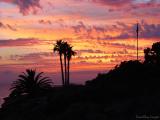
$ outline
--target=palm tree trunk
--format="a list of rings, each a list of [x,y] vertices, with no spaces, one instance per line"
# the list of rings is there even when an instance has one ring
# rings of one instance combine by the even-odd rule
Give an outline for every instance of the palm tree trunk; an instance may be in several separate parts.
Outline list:
[[[69,77],[70,73],[69,71],[70,69],[70,60],[68,58],[68,81],[67,82],[69,86],[70,82],[70,75]]]
[[[60,60],[61,68],[62,80],[62,85],[64,86],[65,83],[64,78],[63,66],[62,59],[62,55],[60,55]]]
[[[66,59],[66,54],[64,54],[64,60],[65,72],[65,85],[67,85],[67,72]]]

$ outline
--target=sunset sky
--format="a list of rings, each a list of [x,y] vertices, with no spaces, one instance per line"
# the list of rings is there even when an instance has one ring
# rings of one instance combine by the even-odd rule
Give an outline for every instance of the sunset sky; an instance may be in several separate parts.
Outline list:
[[[61,79],[59,57],[57,54],[53,54],[53,44],[59,39],[65,40],[72,45],[77,54],[76,56],[72,58],[71,65],[71,82],[76,83],[84,83],[84,81],[94,78],[98,72],[106,72],[122,61],[127,60],[136,59],[136,24],[138,21],[140,30],[139,49],[140,58],[143,60],[143,49],[148,46],[151,46],[153,42],[156,42],[160,40],[160,0],[0,0],[0,97],[4,97],[8,93],[8,89],[12,81],[16,79],[18,74],[22,72],[27,68],[33,68],[40,72],[44,71],[46,76],[50,76],[55,84],[61,83]]]

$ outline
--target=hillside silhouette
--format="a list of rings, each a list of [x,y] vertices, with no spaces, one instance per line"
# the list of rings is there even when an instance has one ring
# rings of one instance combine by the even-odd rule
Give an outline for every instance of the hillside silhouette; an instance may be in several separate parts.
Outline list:
[[[96,78],[92,80],[88,80],[85,85],[75,85],[69,84],[66,86],[52,86],[48,78],[42,76],[38,79],[33,79],[36,77],[32,77],[32,81],[36,81],[40,80],[43,84],[37,87],[37,81],[33,90],[30,89],[34,87],[26,87],[23,81],[28,81],[23,75],[21,83],[19,79],[13,85],[13,89],[8,97],[4,98],[4,102],[0,110],[0,120],[126,120],[147,119],[148,116],[150,120],[151,119],[160,119],[160,84],[159,86],[160,76],[159,72],[160,70],[160,42],[158,42],[153,44],[151,48],[146,48],[144,51],[144,56],[145,60],[142,62],[136,60],[124,61],[108,72],[109,73],[98,74]],[[31,80],[30,73],[27,77],[27,79]],[[33,70],[28,70],[34,72],[34,75],[37,76],[36,72]],[[29,86],[34,85],[31,81]],[[31,90],[35,92],[27,92]],[[62,76],[62,83],[64,79]],[[22,90],[16,88],[23,88]],[[17,93],[19,90],[21,94]],[[45,78],[46,80],[42,79]]]

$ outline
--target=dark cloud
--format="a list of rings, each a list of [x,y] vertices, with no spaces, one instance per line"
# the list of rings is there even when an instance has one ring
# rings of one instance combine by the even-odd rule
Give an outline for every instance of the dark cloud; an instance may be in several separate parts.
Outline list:
[[[22,46],[28,46],[33,45],[42,44],[42,41],[37,39],[29,38],[25,39],[18,39],[12,40],[14,39],[4,40],[0,40],[0,47],[9,47]]]
[[[8,24],[6,24],[7,28],[8,28],[13,31],[17,31],[17,29]]]
[[[0,28],[5,28],[5,26],[1,21],[0,24]]]
[[[98,3],[103,5],[112,6],[119,6],[117,7],[122,6],[123,6],[127,4],[129,4],[133,2],[133,0],[92,0],[93,2]]]
[[[72,26],[72,27],[75,32],[75,33],[79,33],[83,30],[89,31],[89,27],[88,29],[81,20],[80,22],[79,20],[78,25]]]
[[[115,43],[104,41],[97,42],[101,45],[100,46],[104,47],[108,47],[106,46],[111,47],[116,49],[116,48],[120,49],[114,52],[104,52],[107,54],[108,53],[109,54],[113,54],[117,53],[122,54],[128,54],[128,50],[136,50],[137,48],[137,46],[133,45],[126,44],[122,43],[118,43],[114,42]],[[143,47],[139,47],[139,50],[143,50],[144,48]]]
[[[115,54],[122,54],[120,55],[125,54],[129,54],[128,50],[125,48],[125,49],[114,52],[112,53]]]
[[[5,23],[0,22],[0,28],[5,29],[9,29],[13,31],[17,31],[17,29],[12,26],[8,24],[3,24]]]
[[[154,38],[160,38],[160,24],[150,24],[146,22],[142,21],[139,25],[139,37],[142,38],[147,38],[145,39]],[[136,34],[136,24],[134,24],[130,26],[125,26],[124,25],[123,30],[125,30],[125,32],[123,31],[125,33],[121,33],[118,37],[117,35],[117,38],[124,39],[131,38],[135,38]]]
[[[99,25],[87,25],[80,21],[77,25],[71,26],[71,27],[75,33],[76,34],[77,34],[79,39],[84,39],[82,38],[88,39],[108,40],[107,39],[109,40],[122,39],[136,38],[136,30],[137,24],[127,24],[123,22],[117,22],[113,25],[103,25],[105,26]],[[152,24],[148,23],[143,20],[139,23],[139,38],[149,39],[153,38],[158,39],[160,38],[160,24]],[[120,33],[115,36],[112,36],[106,32],[115,32]]]
[[[139,0],[140,1],[133,0],[92,0],[92,2],[93,2],[100,5],[105,6],[107,6],[107,9],[111,12],[117,11],[115,12],[121,11],[125,11],[129,12],[130,11],[139,9],[152,8],[157,8],[157,10],[160,6],[160,1],[158,0],[141,1]],[[143,11],[139,11],[137,12],[141,12]]]
[[[51,25],[53,23],[49,20],[39,20],[38,22],[41,24],[47,24]]]
[[[104,51],[98,50],[86,49],[88,50],[79,50],[76,52],[80,53],[78,52],[83,53],[106,53]]]
[[[121,43],[103,43],[103,45],[107,46],[108,45],[114,47],[120,48],[133,49],[133,50],[136,49],[136,46],[134,45],[125,44]],[[140,49],[140,48],[139,47],[139,49]]]
[[[99,34],[99,33],[106,34],[104,33],[108,31],[106,24],[105,26],[99,25],[100,26],[96,25],[87,25],[85,24],[81,21],[79,21],[77,25],[71,26],[71,27],[75,33],[76,34],[80,37],[77,38],[81,39],[86,38],[90,39],[94,39],[93,35],[95,32]]]
[[[160,38],[160,24],[149,24],[145,22],[144,23],[143,22],[141,26],[140,24],[140,29],[141,27],[140,32],[141,32],[140,37],[143,38]]]
[[[23,65],[24,66],[26,67],[24,68],[30,68],[43,69],[44,71],[44,68],[48,68],[46,70],[52,69],[53,67],[53,66],[57,68],[59,67],[59,64],[55,64],[54,60],[58,58],[56,57],[54,57],[53,52],[38,52],[36,53],[32,53],[20,55],[15,55],[17,54],[10,55],[8,60],[15,61],[17,62],[14,64],[10,64],[7,66],[13,67],[15,66],[17,68],[24,69]],[[57,61],[58,63],[58,60]],[[19,64],[20,63],[22,64]]]
[[[88,56],[78,56],[77,58],[80,60],[85,61],[83,60],[93,59],[91,60],[96,59],[107,59],[111,57],[107,55],[95,56],[97,55],[90,55]]]
[[[41,8],[40,4],[40,0],[1,0],[0,2],[5,2],[17,5],[19,7],[20,13],[22,13],[24,15],[28,15],[31,10],[33,14],[37,13],[37,10]]]
[[[137,24],[128,25],[128,24],[121,22],[117,22],[116,29],[119,30],[120,34],[119,34],[116,36],[105,35],[105,37],[98,38],[103,40],[107,39],[110,40],[114,39],[112,40],[119,39],[123,39],[136,38],[136,30]],[[150,24],[142,20],[139,24],[139,38],[149,39],[153,38],[155,39],[159,39],[160,37],[160,24]],[[111,28],[110,31],[115,30]]]
[[[99,32],[106,32],[107,31],[106,26],[101,26],[91,25],[87,25],[85,24],[81,21],[79,21],[77,25],[72,26],[72,28],[75,32],[76,33],[80,33],[86,31],[88,34],[94,31]]]
[[[36,53],[32,53],[23,55],[12,55],[10,56],[10,60],[14,60],[27,61],[33,61],[37,62],[43,59],[45,58],[43,57],[53,57],[53,53],[49,52],[40,52]]]

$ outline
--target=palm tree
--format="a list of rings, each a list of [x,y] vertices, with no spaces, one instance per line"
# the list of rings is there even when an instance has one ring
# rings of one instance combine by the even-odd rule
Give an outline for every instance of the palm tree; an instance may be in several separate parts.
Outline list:
[[[70,61],[72,56],[76,54],[75,53],[72,49],[72,48],[68,43],[61,40],[58,40],[55,45],[54,48],[54,52],[58,51],[57,52],[59,53],[61,66],[62,80],[62,84],[65,85],[69,84],[69,75]],[[63,70],[62,55],[64,55],[64,72]],[[67,62],[68,60],[68,64],[67,66]],[[68,71],[67,69],[68,66]]]
[[[62,85],[65,85],[64,77],[63,66],[62,60],[62,56],[64,52],[64,41],[60,40],[58,40],[54,46],[54,47],[53,51],[56,52],[58,52],[60,57],[61,73],[62,75]]]
[[[52,83],[51,79],[47,78],[49,77],[44,77],[42,76],[43,72],[37,73],[36,74],[36,70],[28,69],[25,70],[27,71],[22,73],[24,74],[19,75],[19,78],[15,81],[12,83],[11,87],[12,93],[18,93],[18,95],[23,95],[25,94],[30,95],[34,95],[41,92],[42,91],[52,88]]]
[[[69,45],[67,42],[64,42],[63,47],[64,45],[64,52],[63,50],[64,57],[64,61],[65,75],[65,85],[67,85],[67,62],[66,64],[67,60],[67,52]]]
[[[70,80],[70,71],[69,73],[70,69],[70,61],[72,57],[73,56],[77,53],[71,49],[74,47],[72,47],[69,45],[68,44],[67,51],[67,55],[68,69],[68,76],[67,83],[69,86]]]

